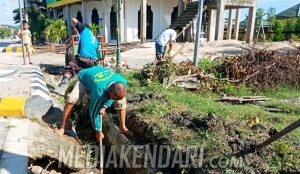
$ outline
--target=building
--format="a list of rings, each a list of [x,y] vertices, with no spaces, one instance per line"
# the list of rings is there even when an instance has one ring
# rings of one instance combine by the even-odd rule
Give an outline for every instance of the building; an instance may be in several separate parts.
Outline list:
[[[294,18],[300,17],[300,3],[288,9],[283,11],[276,15],[276,18],[279,19]]]
[[[139,41],[154,40],[161,32],[167,28],[173,28],[177,26],[182,26],[185,30],[184,34],[185,38],[189,38],[194,33],[195,21],[197,15],[198,1],[186,0],[119,0],[121,2],[120,7],[120,30],[121,42],[132,42]],[[118,0],[51,0],[47,0],[48,15],[54,17],[54,19],[61,18],[65,19],[70,32],[70,18],[75,17],[82,22],[90,24],[90,23],[101,24],[103,27],[100,32],[104,37],[106,42],[112,42],[116,39],[117,15],[113,7]],[[233,10],[236,11],[235,21],[239,21],[239,10],[242,8],[249,8],[249,20],[247,28],[247,34],[246,41],[251,42],[253,37],[256,7],[256,0],[204,0],[205,5],[203,28],[207,34],[209,41],[214,40],[222,40],[224,39],[225,10],[229,10],[229,22],[228,27],[232,29]],[[234,40],[238,38],[238,32],[234,32],[233,36]],[[235,25],[234,31],[239,31],[239,26]],[[228,36],[226,38],[232,38],[231,36],[232,32],[228,32]]]

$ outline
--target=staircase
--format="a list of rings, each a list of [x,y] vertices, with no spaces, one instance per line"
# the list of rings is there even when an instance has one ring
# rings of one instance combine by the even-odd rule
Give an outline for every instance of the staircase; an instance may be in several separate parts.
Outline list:
[[[194,1],[196,2],[188,3],[186,6],[186,10],[182,12],[183,13],[174,20],[176,21],[173,21],[169,27],[169,28],[173,28],[173,29],[177,27],[178,26],[183,28],[184,29],[191,23],[193,22],[197,14],[198,6],[198,1]]]

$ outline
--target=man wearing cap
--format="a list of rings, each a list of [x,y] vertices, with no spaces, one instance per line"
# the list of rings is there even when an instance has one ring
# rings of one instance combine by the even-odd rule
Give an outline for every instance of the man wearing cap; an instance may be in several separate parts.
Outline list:
[[[116,110],[117,110],[119,118],[119,129],[120,133],[132,135],[132,132],[127,128],[125,124],[126,114],[126,91],[127,81],[121,75],[101,66],[95,66],[90,68],[84,69],[79,72],[78,77],[79,81],[75,85],[72,91],[67,96],[66,103],[64,107],[61,126],[56,132],[61,136],[65,133],[66,124],[71,114],[72,110],[76,103],[80,102],[80,100],[84,94],[88,91],[90,91],[91,97],[89,107],[89,112],[90,120],[95,131],[97,140],[103,139],[102,128],[102,116],[104,116],[107,108],[114,104]]]

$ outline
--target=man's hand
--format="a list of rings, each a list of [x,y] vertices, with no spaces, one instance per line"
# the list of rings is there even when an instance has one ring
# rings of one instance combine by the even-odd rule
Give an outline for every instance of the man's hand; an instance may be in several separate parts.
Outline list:
[[[104,106],[100,111],[100,116],[102,116],[102,117],[106,115],[106,108]]]
[[[102,140],[104,138],[104,134],[103,134],[101,130],[101,132],[99,131],[96,132],[96,137],[98,141]]]
[[[172,48],[172,42],[173,41],[169,42],[169,49],[171,52]]]

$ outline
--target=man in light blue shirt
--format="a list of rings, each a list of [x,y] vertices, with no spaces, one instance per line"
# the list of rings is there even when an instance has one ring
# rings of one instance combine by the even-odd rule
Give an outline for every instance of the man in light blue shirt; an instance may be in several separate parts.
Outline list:
[[[96,61],[98,58],[97,54],[98,48],[98,40],[94,35],[88,26],[84,25],[77,20],[76,18],[72,18],[72,23],[75,27],[79,34],[79,39],[78,52],[74,59],[69,63],[65,69],[65,72],[60,84],[59,83],[59,88],[57,88],[54,92],[63,96],[71,78],[75,76],[81,70],[85,68],[88,68],[93,66],[96,65]]]
[[[161,60],[163,55],[166,50],[166,45],[168,44],[171,51],[172,47],[172,43],[177,41],[176,40],[177,34],[179,34],[182,30],[182,28],[180,27],[176,27],[175,30],[171,29],[167,29],[160,34],[157,39],[155,44],[156,56],[156,60],[159,62],[163,60]]]

